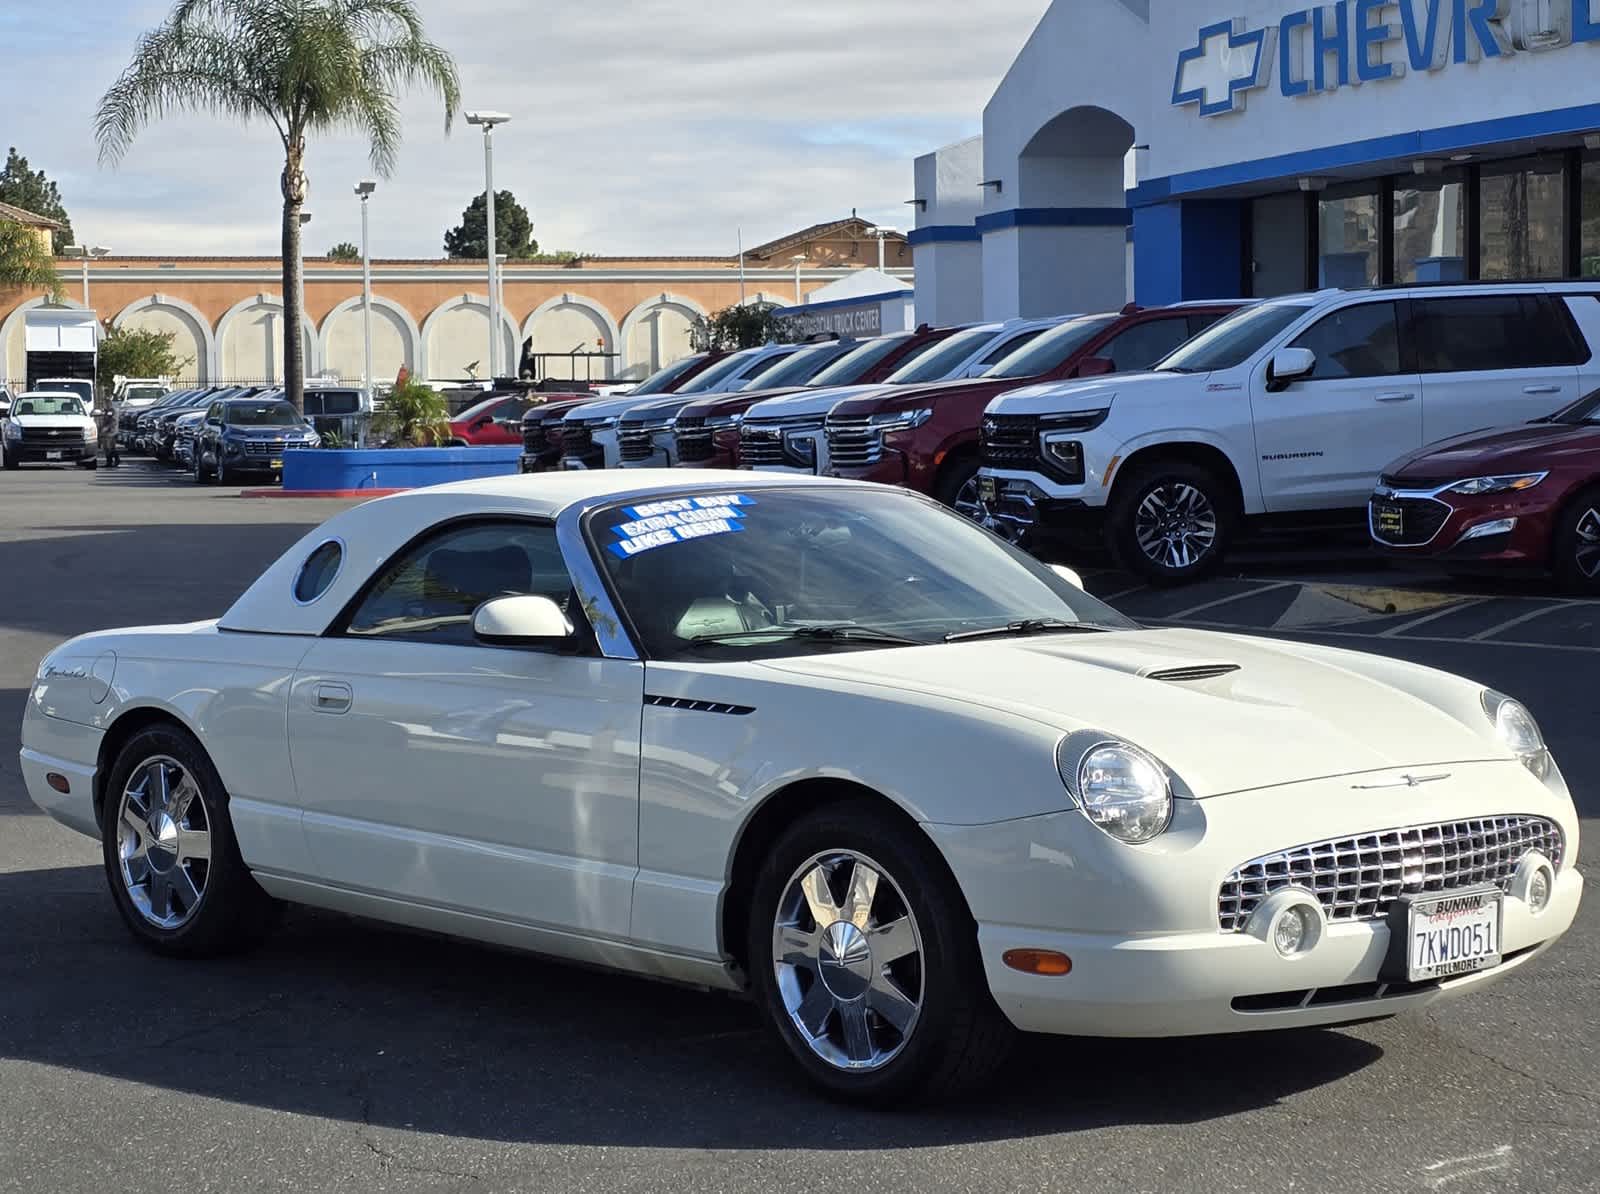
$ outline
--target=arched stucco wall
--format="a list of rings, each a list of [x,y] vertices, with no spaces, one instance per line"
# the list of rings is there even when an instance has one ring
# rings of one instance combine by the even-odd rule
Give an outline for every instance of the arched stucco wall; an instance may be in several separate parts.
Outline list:
[[[547,300],[533,311],[523,325],[521,339],[536,354],[565,354],[574,350],[614,352],[620,339],[620,330],[610,312],[600,303],[586,296],[567,293]],[[544,376],[585,378],[609,376],[616,365],[602,360],[563,362],[547,358],[544,362]]]
[[[491,374],[488,341],[489,304],[487,296],[468,293],[454,297],[439,305],[423,322],[421,330],[422,353],[421,365],[426,377],[438,380],[464,379],[469,376],[467,366],[473,365],[476,378],[487,381]],[[502,307],[501,312],[502,358],[508,371],[514,369],[520,357],[516,325]]]
[[[47,305],[45,297],[39,296],[20,303],[0,324],[0,371],[15,389],[19,390],[25,385],[26,373],[26,356],[25,339],[26,313],[39,307]],[[71,299],[64,299],[60,305],[79,310],[86,309],[82,303]]]
[[[122,309],[112,320],[112,328],[126,328],[174,334],[173,353],[181,361],[188,359],[188,365],[180,365],[173,380],[209,381],[216,373],[216,341],[210,323],[200,310],[184,300],[165,294],[158,293],[134,301]]]
[[[670,293],[664,293],[639,303],[623,322],[621,330],[622,358],[619,375],[629,379],[643,378],[691,352],[690,335],[695,321],[707,317],[704,309],[691,299]]]
[[[283,379],[283,303],[280,296],[262,293],[240,301],[227,311],[218,322],[216,331],[217,353],[216,381],[277,382]],[[315,328],[308,319],[301,319],[306,377],[314,376],[320,369]]]
[[[373,383],[393,382],[402,366],[412,373],[417,371],[421,331],[405,308],[393,300],[373,294],[371,315]],[[319,354],[324,372],[336,375],[344,382],[360,383],[365,367],[365,339],[362,298],[354,297],[341,302],[324,318],[319,333]]]

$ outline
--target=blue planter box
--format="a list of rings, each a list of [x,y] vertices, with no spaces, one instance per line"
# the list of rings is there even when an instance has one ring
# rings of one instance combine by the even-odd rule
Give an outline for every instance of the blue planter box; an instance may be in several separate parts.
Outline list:
[[[306,491],[415,488],[463,480],[517,473],[522,449],[518,444],[456,448],[303,450],[285,453],[283,483],[285,491]]]

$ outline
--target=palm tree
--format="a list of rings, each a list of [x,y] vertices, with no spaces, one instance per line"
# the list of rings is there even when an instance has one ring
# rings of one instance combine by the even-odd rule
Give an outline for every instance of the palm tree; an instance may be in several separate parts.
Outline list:
[[[426,38],[413,0],[178,0],[166,22],[140,38],[129,66],[101,98],[95,121],[102,163],[120,162],[141,130],[175,110],[215,113],[245,124],[263,118],[277,130],[286,153],[281,177],[285,387],[287,397],[302,410],[304,368],[300,299],[300,213],[308,192],[305,157],[308,134],[350,130],[367,136],[373,170],[386,177],[393,168],[402,133],[395,98],[407,88],[421,86],[442,96],[447,131],[459,107],[459,79],[452,57]]]

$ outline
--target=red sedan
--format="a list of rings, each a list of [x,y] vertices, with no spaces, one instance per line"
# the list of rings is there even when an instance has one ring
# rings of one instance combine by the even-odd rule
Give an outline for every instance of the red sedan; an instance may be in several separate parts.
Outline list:
[[[1386,469],[1369,505],[1369,528],[1379,551],[1392,558],[1436,561],[1465,569],[1483,566],[1549,570],[1569,587],[1600,593],[1600,394],[1599,390],[1555,415],[1529,424],[1474,432],[1432,444],[1395,462]]]

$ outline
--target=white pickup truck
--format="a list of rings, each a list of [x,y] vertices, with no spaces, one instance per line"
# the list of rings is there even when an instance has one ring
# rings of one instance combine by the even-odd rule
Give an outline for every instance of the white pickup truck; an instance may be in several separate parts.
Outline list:
[[[96,423],[78,396],[70,392],[30,391],[17,396],[0,426],[0,462],[6,470],[15,470],[26,462],[59,463],[74,462],[90,469],[97,467],[98,437]]]
[[[1386,464],[1425,445],[1467,431],[1543,418],[1600,386],[1600,288],[1592,284],[1526,283],[1410,286],[1303,294],[1259,303],[1218,322],[1144,373],[1034,386],[1006,393],[989,404],[982,425],[979,498],[985,523],[1017,541],[1045,532],[1101,534],[1123,565],[1154,583],[1183,583],[1217,566],[1236,534],[1248,524],[1302,525],[1346,518],[1356,521]]]

